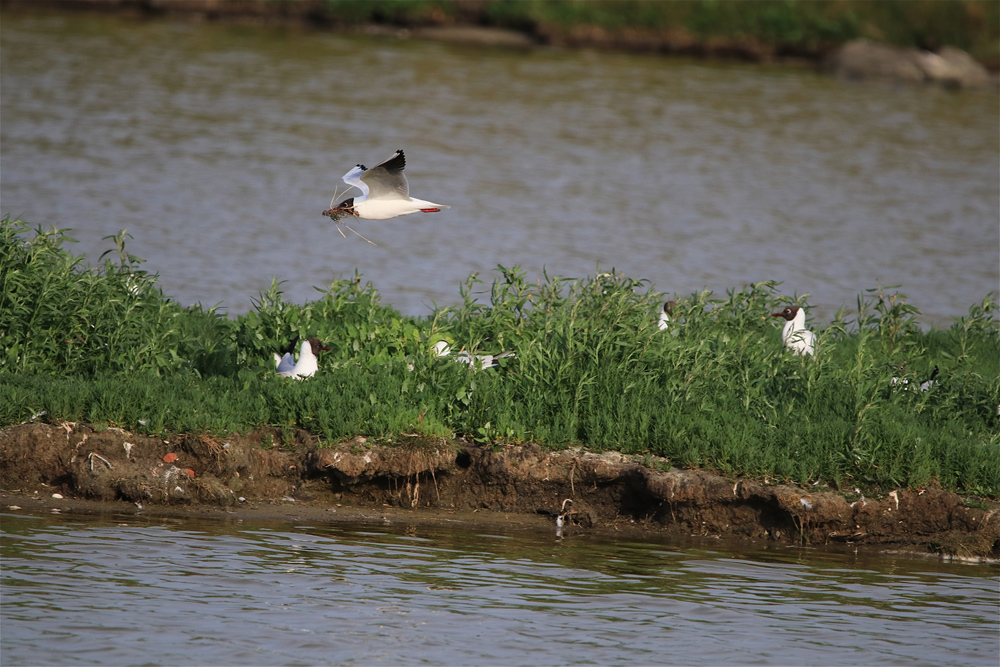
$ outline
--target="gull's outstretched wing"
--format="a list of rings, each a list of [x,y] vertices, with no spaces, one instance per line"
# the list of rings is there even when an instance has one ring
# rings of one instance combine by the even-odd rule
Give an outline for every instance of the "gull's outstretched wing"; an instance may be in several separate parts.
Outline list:
[[[403,171],[405,164],[405,157],[402,150],[397,150],[393,156],[372,168],[361,172],[358,176],[362,185],[367,185],[366,191],[370,199],[382,198],[387,199],[408,199],[408,184]]]
[[[361,180],[362,175],[366,172],[366,167],[364,165],[358,164],[343,176],[343,181],[349,185],[357,188],[362,191],[366,197],[369,193],[369,186]]]

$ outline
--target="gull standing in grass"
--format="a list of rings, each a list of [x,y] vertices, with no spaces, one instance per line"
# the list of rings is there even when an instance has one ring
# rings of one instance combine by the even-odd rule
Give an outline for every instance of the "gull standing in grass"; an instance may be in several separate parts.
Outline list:
[[[344,182],[362,191],[362,196],[345,199],[335,206],[331,199],[331,208],[322,213],[337,222],[342,216],[351,216],[369,220],[383,220],[419,212],[437,212],[449,206],[410,197],[407,179],[403,173],[406,163],[404,152],[398,149],[393,156],[369,169],[360,163],[343,176]]]
[[[503,352],[496,355],[473,355],[463,350],[452,357],[455,361],[467,364],[475,370],[482,370],[498,367],[500,359],[516,356],[512,351]],[[451,357],[451,352],[450,347],[446,341],[440,340],[434,346],[434,351],[438,357]]]
[[[772,317],[781,317],[786,320],[782,333],[784,345],[798,355],[813,355],[815,348],[815,333],[805,328],[805,312],[799,306],[788,306],[781,312],[772,314]]]
[[[928,391],[934,387],[937,383],[936,379],[939,373],[939,367],[935,365],[928,379],[919,384],[919,391],[924,392]],[[903,378],[895,376],[890,379],[890,384],[895,387],[898,386],[905,390],[911,391],[916,389],[907,378]]]
[[[935,365],[928,379],[920,384],[920,390],[925,392],[930,390],[937,383],[936,379],[939,373],[939,367]]]
[[[277,353],[273,353],[276,368],[276,372],[280,374],[286,371],[290,371],[295,366],[295,360],[293,354],[295,346],[299,339],[297,335],[285,349],[281,355]]]
[[[659,330],[665,330],[668,328],[673,316],[673,309],[676,304],[672,299],[664,303],[662,311],[659,316],[658,324]]]
[[[278,375],[284,377],[292,377],[297,379],[301,379],[313,376],[318,369],[318,352],[330,350],[317,338],[311,337],[301,342],[299,357],[294,366],[286,370],[279,370]]]

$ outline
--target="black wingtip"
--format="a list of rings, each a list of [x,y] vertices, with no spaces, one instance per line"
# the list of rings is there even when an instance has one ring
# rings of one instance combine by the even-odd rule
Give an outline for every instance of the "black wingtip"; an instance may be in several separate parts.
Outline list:
[[[405,156],[401,149],[396,151],[394,155],[379,165],[380,166],[391,172],[395,172],[402,171],[405,167],[406,163]]]
[[[358,167],[362,170],[366,172],[367,168],[365,165],[359,163],[359,164],[355,165]]]

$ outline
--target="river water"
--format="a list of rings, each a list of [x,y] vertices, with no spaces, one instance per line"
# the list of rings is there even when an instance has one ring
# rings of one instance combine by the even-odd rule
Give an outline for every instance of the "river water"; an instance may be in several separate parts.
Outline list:
[[[490,49],[283,28],[245,27],[81,15],[6,15],[0,24],[2,99],[0,210],[36,224],[69,227],[92,262],[111,245],[101,239],[126,227],[134,239],[129,246],[174,298],[244,312],[273,276],[285,280],[286,297],[298,303],[317,297],[313,288],[360,270],[399,311],[417,316],[459,301],[458,285],[473,272],[491,282],[498,264],[578,278],[614,268],[671,293],[726,289],[765,279],[781,280],[786,295],[810,293],[811,312],[822,324],[875,284],[900,285],[928,324],[946,325],[1000,284],[1000,102],[995,90],[950,92],[938,88],[844,83],[804,69],[713,63],[583,51]],[[452,205],[448,211],[379,222],[359,221],[355,228],[379,245],[341,236],[322,213],[342,175],[358,161],[371,165],[404,147],[413,196]]]
[[[325,664],[648,664],[997,665],[1000,636],[999,570],[985,565],[951,565],[891,555],[875,557],[775,546],[735,552],[707,543],[680,545],[647,539],[640,542],[579,533],[557,536],[554,527],[535,530],[478,529],[465,523],[430,527],[405,523],[343,524],[146,519],[141,516],[33,515],[7,511],[1,515],[0,552],[3,557],[0,659],[4,665],[77,664],[266,665]]]

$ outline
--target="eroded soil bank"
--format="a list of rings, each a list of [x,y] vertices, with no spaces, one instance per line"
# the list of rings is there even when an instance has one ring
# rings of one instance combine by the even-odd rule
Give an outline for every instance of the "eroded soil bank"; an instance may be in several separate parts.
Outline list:
[[[303,431],[261,429],[245,435],[149,437],[113,428],[99,431],[82,424],[23,424],[0,430],[0,487],[6,494],[50,500],[54,492],[78,500],[137,503],[146,507],[226,508],[251,513],[255,504],[284,500],[315,512],[357,513],[360,518],[388,509],[420,516],[454,511],[468,518],[472,512],[487,524],[489,515],[503,514],[504,521],[553,522],[563,512],[566,523],[582,529],[637,528],[669,537],[714,536],[821,545],[879,545],[950,556],[1000,558],[1000,504],[969,500],[941,489],[897,490],[880,499],[746,480],[730,480],[708,471],[672,469],[666,462],[612,453],[595,454],[577,450],[550,452],[533,445],[493,447],[423,436],[402,436],[390,443],[375,444],[359,437],[328,447]]]

